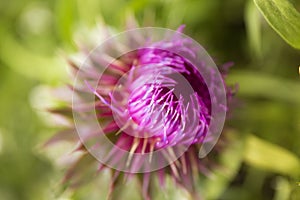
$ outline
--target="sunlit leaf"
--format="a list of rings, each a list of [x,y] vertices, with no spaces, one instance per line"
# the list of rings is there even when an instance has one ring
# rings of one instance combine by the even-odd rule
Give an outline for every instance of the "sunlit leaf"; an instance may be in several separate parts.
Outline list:
[[[291,152],[281,147],[271,143],[263,140],[253,135],[249,135],[246,141],[246,147],[244,156],[245,162],[250,165],[258,168],[267,170],[287,175],[293,176],[293,177],[300,174],[300,161],[298,157]]]
[[[66,70],[63,59],[56,55],[52,57],[38,54],[30,51],[26,47],[19,43],[13,37],[8,34],[3,34],[2,36],[3,42],[1,43],[0,54],[0,58],[6,65],[10,67],[17,72],[30,78],[44,82],[52,82],[59,81],[63,80],[66,75]]]
[[[291,3],[287,0],[254,0],[257,6],[273,29],[288,43],[295,48],[300,49],[300,14],[295,8],[292,3]]]
[[[275,195],[274,200],[289,200],[290,198],[291,189],[290,182],[286,179],[282,177],[278,177],[276,181],[276,191]]]

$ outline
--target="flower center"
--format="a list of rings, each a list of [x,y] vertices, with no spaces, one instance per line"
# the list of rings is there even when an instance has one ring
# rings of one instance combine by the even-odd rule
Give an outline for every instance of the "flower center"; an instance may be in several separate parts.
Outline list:
[[[181,57],[167,51],[152,49],[141,49],[136,52],[135,60],[133,60],[128,70],[118,75],[117,81],[113,85],[113,89],[108,93],[110,101],[106,102],[99,97],[101,101],[108,105],[111,110],[114,122],[119,128],[116,134],[125,134],[131,137],[141,139],[146,139],[155,143],[156,148],[175,145],[179,143],[187,143],[189,144],[201,141],[201,137],[205,136],[207,127],[209,123],[209,114],[210,98],[206,98],[208,91],[200,76],[194,72],[193,66],[186,61]]]
[[[166,75],[153,69],[157,69],[152,65],[145,65],[137,68],[133,67],[130,71],[121,78],[117,85],[116,89],[111,96],[112,102],[112,106],[117,109],[114,116],[116,121],[120,127],[123,127],[123,131],[132,136],[142,138],[155,137],[165,143],[168,143],[167,136],[174,132],[179,125],[183,114],[184,114],[183,108],[182,99],[179,100],[173,92],[175,86]]]

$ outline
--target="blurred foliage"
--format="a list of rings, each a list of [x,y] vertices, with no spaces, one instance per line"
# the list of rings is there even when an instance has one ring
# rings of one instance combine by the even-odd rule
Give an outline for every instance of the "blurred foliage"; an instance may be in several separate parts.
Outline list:
[[[294,47],[299,48],[299,14],[300,2],[295,0],[290,3],[286,0],[254,0],[263,15],[259,11],[251,0],[233,0],[229,1],[215,0],[101,0],[44,0],[0,1],[0,128],[0,199],[10,200],[59,199],[98,199],[106,195],[108,188],[108,178],[105,174],[102,179],[89,184],[74,194],[69,191],[59,192],[58,187],[62,171],[53,164],[52,158],[60,154],[48,155],[40,147],[41,143],[57,130],[46,122],[49,116],[40,117],[42,110],[50,101],[36,94],[41,85],[58,86],[66,83],[67,69],[65,61],[66,55],[75,53],[81,37],[86,37],[95,32],[95,27],[104,22],[114,30],[121,31],[126,27],[126,18],[132,15],[137,18],[140,26],[159,26],[175,29],[181,24],[186,24],[186,33],[194,38],[205,47],[212,57],[220,64],[233,60],[235,64],[228,77],[228,83],[239,83],[239,91],[227,124],[234,130],[231,134],[230,145],[219,160],[224,169],[214,169],[214,176],[203,178],[199,189],[207,199],[246,199],[268,200],[300,199],[299,175],[300,137],[300,90],[298,68],[300,61],[299,51],[289,46],[285,41]],[[185,192],[168,186],[165,191],[158,194],[156,199],[185,199]],[[135,188],[130,183],[125,197],[132,195],[129,191]],[[37,108],[37,101],[41,108]],[[140,199],[136,196],[132,199]]]

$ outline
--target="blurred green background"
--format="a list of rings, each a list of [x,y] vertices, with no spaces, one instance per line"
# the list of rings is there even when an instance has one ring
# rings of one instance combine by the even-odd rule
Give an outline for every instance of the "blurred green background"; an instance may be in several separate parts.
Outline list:
[[[40,144],[57,131],[55,124],[47,122],[49,117],[42,109],[52,104],[46,93],[49,88],[63,85],[68,82],[65,57],[76,52],[76,38],[85,38],[98,33],[95,28],[99,23],[105,23],[117,32],[124,30],[126,19],[129,15],[134,16],[141,26],[157,26],[175,29],[181,24],[186,24],[185,33],[199,41],[219,65],[232,60],[235,64],[228,77],[228,83],[238,83],[239,89],[234,109],[227,124],[232,132],[231,143],[220,159],[227,173],[215,170],[215,176],[201,179],[201,192],[206,199],[251,200],[274,200],[300,199],[300,89],[298,67],[300,63],[300,51],[290,47],[269,25],[251,0],[156,0],[150,1],[138,0],[11,0],[0,2],[0,200],[73,199],[100,199],[108,188],[102,187],[108,181],[106,177],[100,183],[90,184],[74,193],[67,190],[62,192],[57,189],[63,170],[56,165],[53,159],[58,153],[49,154],[42,149]],[[158,194],[156,199],[185,199],[179,196],[178,191],[168,187],[163,195]],[[293,4],[299,12],[300,1],[294,0]],[[128,191],[135,190],[135,185],[128,185]],[[141,199],[137,195],[132,199]]]

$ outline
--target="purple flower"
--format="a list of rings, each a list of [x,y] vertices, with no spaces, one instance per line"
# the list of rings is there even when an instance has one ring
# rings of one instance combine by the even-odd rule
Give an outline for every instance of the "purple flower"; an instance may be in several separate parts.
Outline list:
[[[72,63],[75,70],[77,84],[74,87],[73,111],[75,124],[80,138],[80,144],[77,150],[87,152],[84,156],[92,155],[97,158],[93,162],[99,162],[99,170],[109,167],[114,171],[111,185],[114,186],[121,175],[132,176],[136,173],[142,172],[141,181],[143,186],[142,192],[144,199],[150,199],[151,195],[148,190],[153,176],[157,176],[163,186],[165,176],[170,175],[176,183],[187,189],[197,199],[196,181],[200,171],[204,174],[208,166],[206,159],[198,159],[198,152],[202,145],[210,142],[214,137],[214,127],[210,128],[216,118],[212,112],[223,113],[227,112],[226,98],[232,97],[232,92],[224,85],[223,78],[215,67],[206,70],[210,62],[199,59],[199,48],[194,46],[194,41],[177,34],[168,39],[153,42],[149,41],[138,42],[138,38],[135,34],[129,39],[130,45],[136,42],[138,47],[112,59],[113,56],[105,54],[102,51],[108,51],[112,54],[123,46],[113,42],[108,46],[102,46],[100,52],[95,51],[89,55],[86,68],[81,69]],[[219,104],[218,99],[226,88],[225,101]],[[73,178],[73,174],[69,172],[67,176],[69,181]],[[93,112],[96,117],[96,123],[91,123],[94,119]],[[97,125],[101,126],[101,131],[97,131]],[[92,96],[92,98],[85,98],[85,95]],[[179,33],[184,27],[179,27]],[[203,69],[200,74],[199,69]]]

